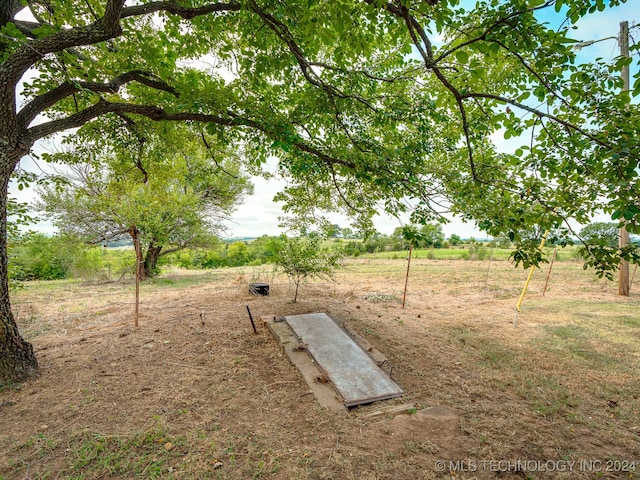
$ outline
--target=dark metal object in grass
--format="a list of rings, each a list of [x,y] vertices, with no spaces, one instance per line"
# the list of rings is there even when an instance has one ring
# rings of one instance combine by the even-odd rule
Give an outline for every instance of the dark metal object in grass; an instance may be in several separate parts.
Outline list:
[[[142,253],[140,244],[139,233],[140,233],[136,226],[132,226],[129,230],[129,234],[130,234],[133,240],[136,257],[135,284],[135,308],[134,319],[135,327],[139,327],[139,308],[141,271],[142,261]]]
[[[254,334],[256,334],[258,333],[249,307],[247,304],[246,307],[250,320],[253,330]]]
[[[261,296],[268,296],[269,294],[269,284],[263,283],[252,283],[250,284],[249,285],[249,292],[254,295]]]

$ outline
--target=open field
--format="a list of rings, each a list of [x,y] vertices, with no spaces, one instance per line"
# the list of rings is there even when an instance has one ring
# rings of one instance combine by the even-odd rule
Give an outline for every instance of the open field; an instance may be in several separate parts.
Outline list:
[[[325,479],[547,479],[640,478],[640,294],[620,299],[615,285],[582,270],[581,261],[555,263],[546,295],[542,297],[548,267],[536,272],[514,329],[515,305],[527,273],[503,261],[413,260],[406,308],[401,308],[406,260],[363,257],[350,260],[334,284],[312,282],[301,287],[298,304],[292,304],[293,288],[267,266],[196,272],[174,271],[142,287],[140,328],[133,327],[133,284],[84,285],[76,282],[33,282],[13,295],[13,306],[22,333],[33,343],[41,365],[40,377],[0,393],[0,479],[97,479],[124,478],[199,479],[292,478]],[[258,336],[252,333],[245,306],[249,305],[254,316],[324,311],[342,319],[390,359],[396,380],[407,390],[403,398],[341,413],[319,408],[298,370],[291,366],[267,330],[260,325]],[[417,405],[408,415],[368,417],[380,407],[404,403]],[[261,299],[248,294],[247,283],[258,280],[270,282],[272,295]],[[431,406],[441,406],[439,415],[426,414]]]

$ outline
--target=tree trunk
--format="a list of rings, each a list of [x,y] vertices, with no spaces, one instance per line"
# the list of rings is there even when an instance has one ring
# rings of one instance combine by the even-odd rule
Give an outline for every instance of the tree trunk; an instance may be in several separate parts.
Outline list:
[[[7,211],[9,178],[13,169],[8,169],[8,158],[0,158],[0,171],[1,175],[0,182],[0,386],[24,380],[35,373],[39,367],[31,344],[21,338],[10,307],[8,271],[7,236]]]
[[[147,250],[144,261],[142,271],[142,279],[151,278],[156,275],[156,271],[157,261],[160,255],[163,246],[156,246],[152,241]]]
[[[297,298],[299,287],[301,280],[300,278],[296,278],[298,279],[294,280],[295,286],[295,290],[294,299],[293,303],[297,303]]]

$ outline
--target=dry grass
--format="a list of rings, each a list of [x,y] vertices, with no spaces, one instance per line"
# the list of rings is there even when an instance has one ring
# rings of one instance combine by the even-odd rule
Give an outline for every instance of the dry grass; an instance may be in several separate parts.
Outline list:
[[[400,307],[406,264],[405,260],[359,259],[351,261],[336,284],[314,283],[302,286],[299,304],[289,303],[293,293],[285,279],[272,275],[269,269],[233,269],[204,273],[174,272],[142,288],[141,327],[133,328],[132,284],[82,285],[70,282],[32,284],[14,295],[13,305],[22,332],[35,345],[42,375],[14,389],[0,392],[0,478],[100,479],[105,478],[307,478],[311,479],[518,478],[638,478],[640,473],[615,471],[635,461],[640,472],[640,297],[618,298],[614,285],[594,279],[575,262],[556,263],[547,294],[542,297],[546,272],[537,272],[513,329],[514,309],[526,273],[503,262],[443,261],[420,259],[413,262],[406,309]],[[253,335],[244,305],[249,305],[254,316],[324,311],[342,318],[392,361],[395,376],[408,393],[395,402],[415,402],[424,407],[442,405],[457,416],[440,419],[420,414],[372,420],[364,415],[380,405],[364,406],[347,414],[320,409],[296,369],[291,366],[264,327]],[[551,461],[541,473],[486,461]],[[269,281],[273,295],[263,299],[248,295],[247,283],[252,280]],[[570,472],[550,471],[556,467],[575,461]],[[474,468],[450,473],[456,462]],[[446,460],[445,472],[439,472],[439,460]]]

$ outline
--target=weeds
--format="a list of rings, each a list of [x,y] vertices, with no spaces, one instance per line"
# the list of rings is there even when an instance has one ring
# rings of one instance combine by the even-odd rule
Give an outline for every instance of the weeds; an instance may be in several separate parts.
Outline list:
[[[69,446],[71,462],[70,470],[74,472],[83,472],[86,478],[101,478],[107,476],[140,476],[146,478],[169,478],[169,467],[174,459],[181,455],[179,446],[184,439],[171,437],[162,429],[155,429],[147,432],[134,434],[129,436],[111,436],[98,433],[92,434],[86,433],[74,438]]]
[[[391,294],[387,294],[377,293],[373,292],[368,294],[363,297],[364,299],[374,303],[385,302],[391,302],[400,303],[401,299],[395,295]]]

